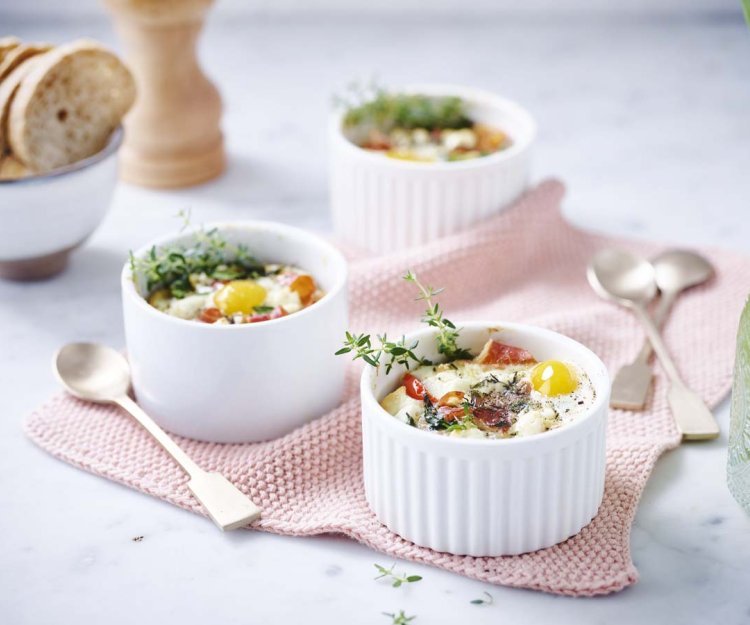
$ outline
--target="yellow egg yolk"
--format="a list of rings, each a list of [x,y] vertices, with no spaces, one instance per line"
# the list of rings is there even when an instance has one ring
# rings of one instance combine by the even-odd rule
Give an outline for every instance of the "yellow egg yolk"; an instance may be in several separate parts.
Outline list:
[[[214,301],[216,305],[223,314],[229,316],[239,313],[244,314],[250,314],[254,312],[254,308],[263,304],[267,294],[266,289],[255,282],[251,280],[235,280],[228,283],[215,293],[214,297]]]
[[[544,395],[549,396],[554,396],[572,393],[578,387],[578,382],[574,373],[565,363],[554,360],[550,360],[541,362],[534,366],[531,372],[531,380],[533,388]]]

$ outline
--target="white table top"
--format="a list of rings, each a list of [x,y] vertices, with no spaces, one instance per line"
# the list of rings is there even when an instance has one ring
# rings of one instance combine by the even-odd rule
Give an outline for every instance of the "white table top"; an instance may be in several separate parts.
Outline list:
[[[716,442],[682,446],[660,460],[644,494],[632,534],[633,556],[642,578],[636,586],[604,599],[577,600],[487,585],[424,566],[398,562],[398,568],[425,578],[400,590],[374,580],[374,563],[390,564],[390,560],[345,538],[290,538],[247,532],[222,535],[206,520],[58,462],[28,443],[20,429],[21,418],[57,389],[50,371],[50,356],[60,344],[77,338],[123,345],[117,277],[128,249],[177,226],[176,211],[190,206],[197,222],[223,218],[271,218],[320,230],[327,229],[324,120],[332,92],[353,78],[377,74],[392,84],[419,80],[468,83],[499,91],[528,105],[540,124],[535,177],[560,176],[570,185],[564,208],[572,221],[584,227],[683,244],[711,244],[750,252],[750,122],[750,35],[740,21],[538,20],[503,21],[325,18],[231,22],[216,14],[202,44],[204,63],[223,91],[227,109],[224,123],[231,160],[228,174],[210,185],[176,192],[156,192],[120,185],[110,216],[62,277],[40,284],[0,283],[0,621],[10,624],[251,623],[389,623],[381,613],[403,609],[420,624],[469,620],[473,623],[747,623],[750,616],[747,590],[750,586],[750,521],[729,496],[725,481],[727,405],[716,411],[724,433]],[[11,23],[2,28],[34,40],[62,41],[83,34],[113,41],[106,21]],[[469,605],[487,589],[495,597],[493,606]]]

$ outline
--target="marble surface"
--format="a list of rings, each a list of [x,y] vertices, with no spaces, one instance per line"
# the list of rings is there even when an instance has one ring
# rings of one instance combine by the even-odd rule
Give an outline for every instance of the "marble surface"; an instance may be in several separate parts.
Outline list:
[[[324,121],[332,93],[353,78],[376,74],[389,83],[423,80],[467,83],[493,89],[526,103],[541,125],[534,177],[559,176],[570,185],[564,210],[581,227],[684,244],[712,244],[750,253],[750,120],[750,35],[735,14],[696,19],[581,18],[533,19],[338,17],[239,20],[226,18],[217,10],[202,42],[203,59],[225,95],[230,169],[222,179],[197,189],[159,193],[121,185],[105,223],[59,279],[37,284],[0,283],[0,621],[10,624],[167,623],[388,623],[382,612],[405,610],[418,624],[469,621],[473,623],[747,623],[750,618],[750,521],[729,496],[725,483],[727,405],[716,411],[724,433],[716,442],[684,446],[662,457],[644,494],[632,534],[633,556],[641,575],[639,584],[608,598],[578,600],[490,586],[426,567],[399,562],[397,569],[424,576],[423,581],[398,590],[374,580],[373,563],[391,563],[361,545],[338,537],[290,538],[247,532],[220,535],[208,521],[55,461],[24,439],[20,419],[57,389],[50,371],[50,356],[60,344],[77,338],[123,345],[117,276],[128,249],[178,225],[174,214],[190,206],[196,220],[261,217],[327,230]],[[9,21],[0,17],[3,29],[36,40],[61,41],[83,34],[114,41],[104,20]],[[469,604],[486,590],[495,598],[491,607]]]

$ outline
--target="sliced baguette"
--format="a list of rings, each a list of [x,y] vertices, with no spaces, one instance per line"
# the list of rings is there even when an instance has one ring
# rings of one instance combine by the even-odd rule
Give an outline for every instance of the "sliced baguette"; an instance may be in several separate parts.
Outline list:
[[[0,64],[8,53],[19,45],[20,45],[21,41],[16,37],[12,36],[0,37]]]
[[[42,172],[64,166],[90,156],[101,150],[135,100],[135,83],[129,71],[116,55],[94,41],[80,40],[56,48],[43,56],[22,81],[11,103],[7,128],[11,151],[31,169]]]
[[[0,156],[4,153],[8,147],[7,136],[7,124],[10,107],[11,102],[21,82],[30,72],[36,62],[41,57],[35,56],[20,63],[0,84]]]
[[[46,52],[52,49],[51,45],[43,43],[32,43],[28,44],[22,44],[18,45],[5,54],[0,64],[0,81],[3,81],[15,68],[26,60],[32,57]]]

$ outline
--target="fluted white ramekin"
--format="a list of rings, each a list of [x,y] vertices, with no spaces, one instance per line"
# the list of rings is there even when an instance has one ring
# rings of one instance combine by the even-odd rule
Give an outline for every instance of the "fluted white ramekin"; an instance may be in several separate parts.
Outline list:
[[[552,546],[578,533],[596,514],[603,496],[605,469],[605,438],[610,381],[605,366],[593,352],[574,340],[549,330],[517,324],[472,322],[462,325],[460,344],[476,353],[489,338],[527,349],[539,360],[560,359],[575,362],[589,375],[595,390],[595,400],[589,411],[575,421],[560,428],[527,437],[498,440],[457,438],[418,429],[395,419],[378,404],[397,385],[405,370],[397,366],[387,375],[383,369],[366,368],[361,380],[365,498],[378,519],[395,533],[416,544],[456,555],[491,556],[519,554]],[[419,340],[418,353],[439,362],[432,328],[410,335],[406,341]]]
[[[250,253],[263,262],[293,264],[310,272],[325,293],[321,300],[300,311],[280,318],[253,324],[219,325],[180,319],[157,310],[143,298],[145,277],[137,274],[134,281],[129,263],[123,268],[121,280],[127,353],[131,367],[134,392],[139,403],[165,429],[190,438],[221,443],[255,442],[276,438],[336,407],[343,393],[346,361],[334,355],[347,327],[347,264],[340,252],[321,238],[299,229],[271,222],[245,221],[206,225],[207,230],[215,228],[229,243],[245,245]],[[154,246],[190,245],[195,233],[189,231],[156,240],[135,252],[136,259],[147,255]]]
[[[463,87],[444,85],[425,85],[408,87],[405,92],[441,96],[459,96],[466,102],[471,119],[498,127],[512,137],[513,144],[510,148],[485,157],[455,162],[421,163],[389,158],[358,147],[346,138],[342,131],[343,110],[334,114],[330,123],[330,198],[334,227],[338,237],[360,248],[379,253],[385,253],[424,243],[445,235],[452,234],[496,213],[517,199],[526,188],[530,169],[530,151],[536,132],[536,126],[530,114],[517,104],[488,92]]]

